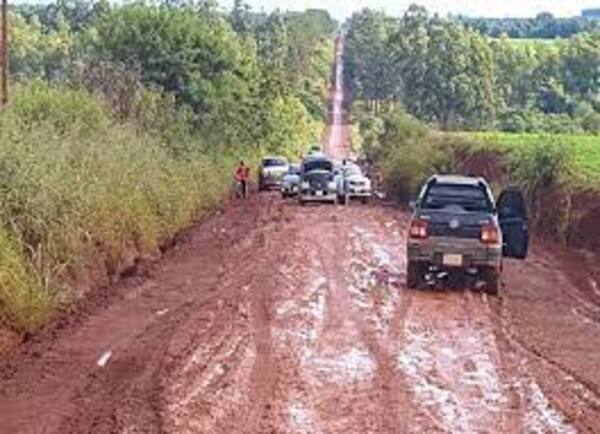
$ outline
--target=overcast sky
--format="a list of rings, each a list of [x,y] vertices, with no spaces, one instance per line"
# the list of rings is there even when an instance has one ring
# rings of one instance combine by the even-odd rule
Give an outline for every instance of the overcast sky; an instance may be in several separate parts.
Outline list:
[[[364,7],[368,7],[385,10],[389,15],[401,15],[410,3],[417,3],[423,5],[430,11],[445,15],[449,12],[456,14],[462,14],[471,16],[504,17],[529,17],[545,11],[550,12],[557,16],[572,16],[579,15],[582,9],[596,7],[600,7],[600,0],[445,0],[420,0],[415,1],[393,0],[244,0],[256,10],[263,9],[268,12],[278,8],[282,10],[301,10],[309,8],[327,8],[335,18],[341,19],[345,18]],[[233,0],[219,0],[220,3],[229,8],[233,5]]]

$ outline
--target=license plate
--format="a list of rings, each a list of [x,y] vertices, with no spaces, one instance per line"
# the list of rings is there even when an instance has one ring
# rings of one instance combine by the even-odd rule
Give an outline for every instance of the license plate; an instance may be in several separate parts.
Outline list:
[[[322,191],[316,191],[316,196],[323,196],[324,194],[324,192]]]
[[[443,257],[443,265],[447,266],[458,267],[462,266],[463,262],[463,258],[462,255],[458,254],[444,254]]]

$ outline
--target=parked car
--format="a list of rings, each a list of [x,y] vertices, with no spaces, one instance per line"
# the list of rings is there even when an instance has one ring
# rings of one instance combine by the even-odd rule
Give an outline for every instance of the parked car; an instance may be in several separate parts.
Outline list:
[[[411,203],[412,215],[408,231],[407,252],[407,286],[414,289],[423,283],[426,275],[433,276],[442,273],[466,273],[477,277],[485,283],[485,290],[491,294],[497,295],[503,256],[523,259],[527,256],[528,238],[527,218],[522,193],[515,189],[507,190],[500,195],[498,202],[498,211],[488,184],[481,178],[449,175],[431,177],[421,191],[416,201]]]
[[[368,202],[372,195],[371,180],[363,174],[359,166],[354,163],[348,163],[341,166],[336,180],[338,191],[338,202],[345,204],[352,199],[359,199],[364,203]]]
[[[282,178],[281,191],[282,197],[284,198],[296,196],[298,194],[300,186],[300,166],[292,164],[289,167],[288,173]]]
[[[300,188],[298,198],[301,206],[308,202],[327,202],[335,204],[337,197],[337,186],[334,177],[334,165],[332,161],[326,157],[322,156],[309,156],[303,162],[301,166],[300,177]]]
[[[282,182],[282,178],[288,173],[289,168],[289,164],[286,158],[279,156],[271,156],[263,159],[260,166],[259,173],[259,190],[262,191],[273,188],[279,188]]]

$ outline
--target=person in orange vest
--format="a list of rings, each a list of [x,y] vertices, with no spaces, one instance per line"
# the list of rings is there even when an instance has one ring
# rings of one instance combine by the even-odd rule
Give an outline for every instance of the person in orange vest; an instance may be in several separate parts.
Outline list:
[[[248,185],[250,178],[250,168],[245,165],[244,161],[240,161],[240,163],[237,168],[235,174],[235,178],[238,183],[239,188],[238,193],[238,197],[247,198],[248,194]]]

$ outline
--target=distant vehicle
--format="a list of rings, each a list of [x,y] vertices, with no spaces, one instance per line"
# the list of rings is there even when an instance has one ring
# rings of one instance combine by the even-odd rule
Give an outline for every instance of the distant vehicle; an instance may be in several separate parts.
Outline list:
[[[367,203],[370,199],[372,195],[371,180],[363,174],[362,171],[358,165],[354,163],[348,163],[339,167],[339,173],[336,178],[338,193],[338,203],[346,204],[350,199],[360,199],[363,203]]]
[[[292,197],[297,195],[299,191],[300,185],[300,166],[292,164],[289,167],[288,173],[283,176],[281,184],[281,193],[283,198]]]
[[[282,179],[289,169],[289,164],[286,158],[279,156],[271,156],[263,159],[259,170],[259,190],[262,191],[281,186]]]
[[[307,157],[303,162],[301,166],[300,177],[300,188],[298,198],[301,206],[308,202],[327,202],[335,204],[337,199],[337,186],[334,177],[334,165],[331,160],[323,156],[316,156],[312,157]]]
[[[506,190],[500,195],[497,209],[488,184],[481,178],[448,175],[431,177],[421,191],[416,201],[411,203],[412,215],[408,232],[407,251],[407,286],[414,289],[424,283],[425,277],[460,272],[475,276],[484,281],[486,292],[494,295],[498,293],[503,257],[524,259],[527,254],[529,234],[524,200],[521,192],[515,189]]]
[[[312,145],[308,153],[307,152],[307,157],[325,157],[325,154],[320,144],[314,144],[316,145]]]
[[[311,145],[308,155],[316,154],[320,154],[324,152],[323,151],[322,145],[318,144]]]

